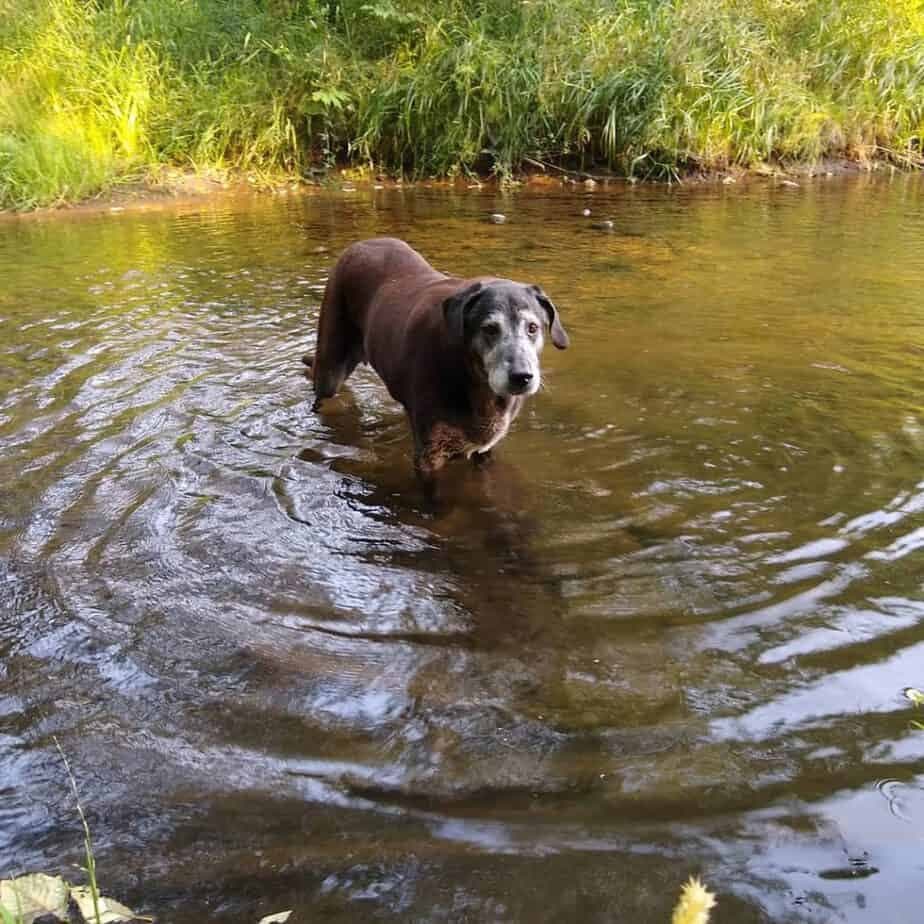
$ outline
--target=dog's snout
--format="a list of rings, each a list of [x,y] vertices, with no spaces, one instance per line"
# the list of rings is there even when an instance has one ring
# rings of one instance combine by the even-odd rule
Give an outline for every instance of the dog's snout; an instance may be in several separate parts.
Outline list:
[[[535,376],[531,373],[525,372],[510,372],[509,379],[512,388],[516,391],[524,391],[530,384]]]

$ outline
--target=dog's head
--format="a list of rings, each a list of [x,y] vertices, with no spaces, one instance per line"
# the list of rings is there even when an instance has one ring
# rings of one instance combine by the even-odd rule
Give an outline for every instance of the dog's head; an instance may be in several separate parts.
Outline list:
[[[443,303],[444,316],[451,339],[465,346],[483,374],[492,392],[500,397],[535,394],[541,384],[539,357],[547,330],[554,346],[562,350],[568,346],[569,338],[560,322],[557,309],[540,287],[499,279],[485,282],[476,282],[447,298]]]

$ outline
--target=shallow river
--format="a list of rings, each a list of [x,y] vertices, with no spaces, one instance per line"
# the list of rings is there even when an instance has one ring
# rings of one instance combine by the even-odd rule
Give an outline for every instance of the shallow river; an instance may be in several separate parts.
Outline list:
[[[714,922],[920,922],[924,888],[924,741],[902,689],[924,682],[924,181],[823,179],[800,187],[636,187],[619,193],[355,192],[0,223],[0,875],[80,863],[82,834],[54,738],[70,759],[95,839],[104,890],[166,922],[249,921],[293,907],[293,921],[667,922],[682,880],[698,872],[720,896]],[[573,347],[545,353],[546,383],[483,473],[453,465],[439,506],[429,507],[414,479],[404,416],[368,368],[318,418],[298,358],[311,345],[324,280],[338,252],[351,241],[380,233],[404,237],[443,270],[507,275],[543,285],[558,305]],[[600,217],[615,221],[609,234],[589,226]]]

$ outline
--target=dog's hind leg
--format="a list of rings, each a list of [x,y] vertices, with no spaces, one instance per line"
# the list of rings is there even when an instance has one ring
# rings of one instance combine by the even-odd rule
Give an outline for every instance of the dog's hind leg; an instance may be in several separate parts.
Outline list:
[[[323,367],[317,361],[312,367],[313,382],[315,394],[313,410],[318,410],[324,399],[334,396],[358,364],[364,359],[362,344],[354,341],[340,351],[333,362],[329,358]]]
[[[318,410],[323,400],[335,395],[342,384],[364,358],[364,352],[360,333],[346,315],[336,290],[336,284],[332,281],[326,290],[321,309],[316,353],[302,358],[306,365],[310,366],[315,395],[313,409]]]

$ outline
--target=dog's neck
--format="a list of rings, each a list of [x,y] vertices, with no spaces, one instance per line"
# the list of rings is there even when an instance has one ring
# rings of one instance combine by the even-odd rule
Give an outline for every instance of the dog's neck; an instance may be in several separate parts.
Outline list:
[[[470,397],[472,416],[476,424],[476,428],[480,430],[502,426],[506,427],[517,415],[524,401],[523,396],[498,396],[485,384],[469,393]]]
[[[503,397],[495,394],[490,388],[486,380],[479,378],[472,381],[468,393],[471,410],[475,416],[482,419],[505,415],[510,409],[513,400],[512,396]]]

